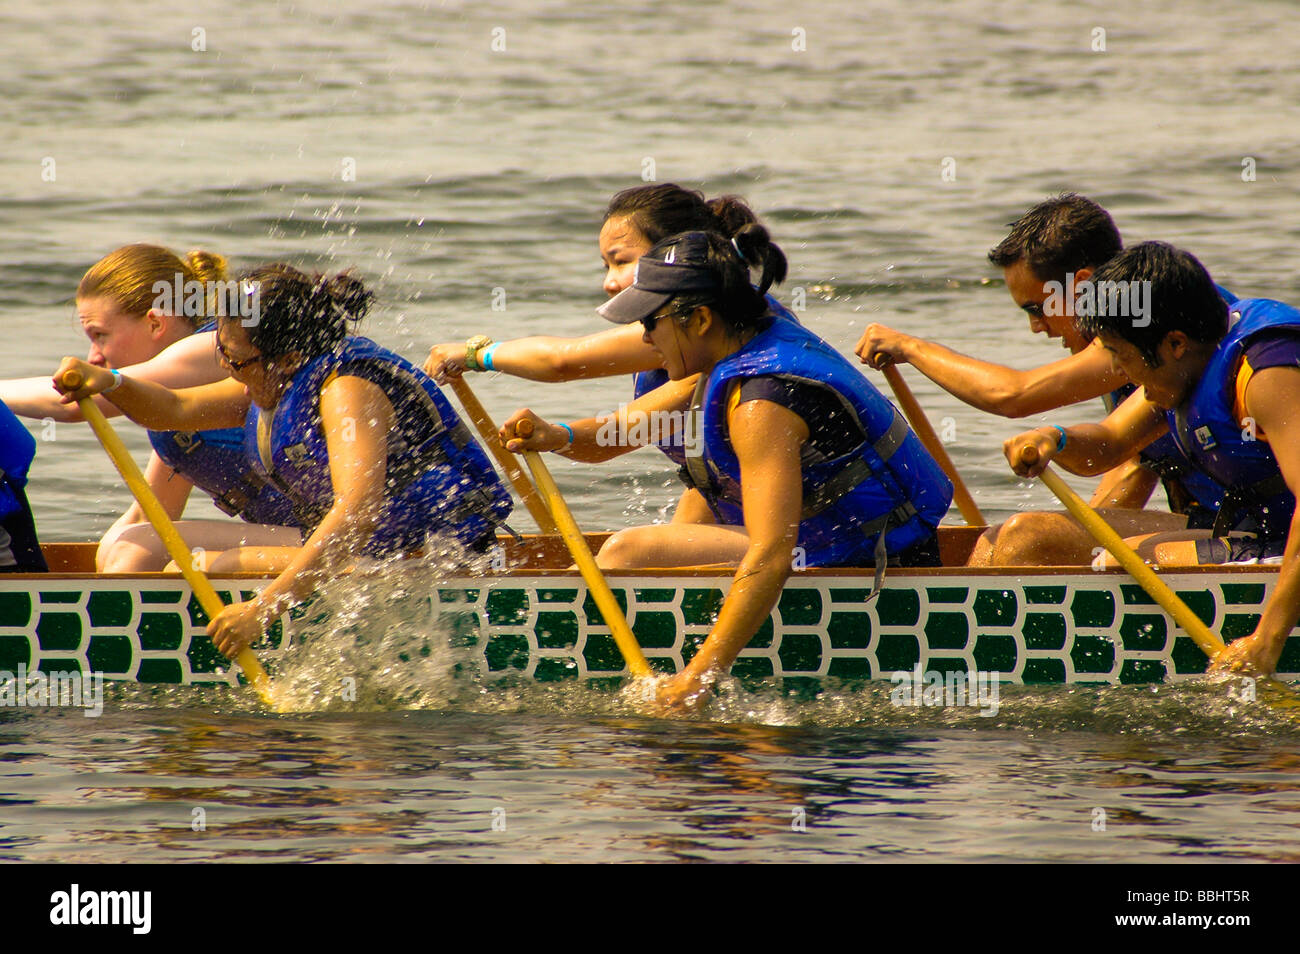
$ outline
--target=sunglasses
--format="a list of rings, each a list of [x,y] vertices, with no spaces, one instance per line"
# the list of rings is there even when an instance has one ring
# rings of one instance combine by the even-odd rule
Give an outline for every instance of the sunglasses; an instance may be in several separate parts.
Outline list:
[[[689,307],[678,307],[667,312],[654,314],[641,319],[640,320],[646,333],[652,333],[657,325],[658,321],[665,318],[674,319],[689,315],[694,312],[697,306],[691,306]]]
[[[234,359],[221,343],[218,338],[215,343],[217,352],[221,360],[233,371],[237,372],[262,361],[265,357],[260,354],[246,359],[238,360]]]

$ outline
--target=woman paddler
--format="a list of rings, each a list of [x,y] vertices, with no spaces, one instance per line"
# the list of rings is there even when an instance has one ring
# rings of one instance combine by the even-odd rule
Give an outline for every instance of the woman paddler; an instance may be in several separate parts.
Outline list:
[[[421,547],[432,533],[482,553],[495,539],[495,529],[511,511],[511,500],[489,462],[429,376],[366,338],[346,336],[346,325],[364,317],[374,296],[350,274],[310,277],[288,265],[271,264],[254,269],[241,280],[260,301],[257,316],[219,318],[215,346],[230,379],[178,392],[66,357],[54,380],[72,368],[82,373],[83,387],[65,394],[65,402],[100,393],[143,427],[181,429],[243,427],[245,460],[258,475],[274,484],[293,504],[293,516],[307,540],[298,546],[236,548],[221,554],[210,566],[214,572],[251,571],[280,573],[256,599],[227,607],[208,627],[216,646],[229,657],[250,643],[291,603],[308,597],[317,578],[361,555],[381,558]]]
[[[670,706],[691,705],[732,662],[768,616],[793,568],[827,566],[938,565],[935,529],[950,504],[953,487],[896,410],[855,367],[815,334],[792,322],[775,320],[763,295],[785,263],[762,226],[749,225],[730,238],[715,233],[689,232],[661,241],[640,258],[635,283],[597,310],[606,319],[626,326],[640,321],[644,338],[674,382],[699,374],[695,391],[672,406],[650,394],[629,406],[628,415],[652,405],[657,413],[688,414],[685,479],[709,505],[717,525],[657,525],[619,531],[607,541],[596,559],[606,568],[724,564],[739,567],[712,633],[686,668],[660,688],[660,701]],[[509,450],[554,450],[578,459],[601,460],[634,448],[609,446],[609,435],[631,433],[595,417],[569,424],[548,424],[526,409],[507,420],[501,434]],[[528,439],[517,438],[516,425],[527,419],[535,428]],[[762,271],[758,288],[750,283],[750,266]]]
[[[229,280],[223,256],[195,249],[182,258],[166,248],[145,243],[120,247],[93,265],[82,277],[76,293],[77,315],[90,344],[87,361],[97,367],[121,370],[134,379],[179,388],[208,384],[228,377],[213,348],[217,297],[237,284]],[[277,489],[254,473],[244,457],[242,430],[207,428],[193,431],[155,430],[148,434],[153,447],[144,478],[172,519],[180,518],[194,486],[209,494],[218,508],[242,521],[192,520],[177,523],[182,536],[215,551],[250,545],[297,545],[302,539],[293,522],[291,504]],[[134,502],[101,539],[95,560],[99,572],[161,571],[169,560],[163,543]],[[82,420],[78,406],[63,403],[47,377],[0,381],[0,397],[18,416],[67,422]],[[105,399],[96,402],[108,417],[121,412]]]
[[[474,336],[466,342],[433,346],[424,369],[438,380],[467,371],[499,372],[535,381],[559,382],[633,373],[635,399],[668,383],[668,376],[655,353],[636,327],[618,327],[579,337],[535,336],[496,342],[486,336]],[[703,194],[669,182],[629,188],[614,195],[604,212],[598,242],[604,276],[602,287],[608,296],[614,296],[632,284],[638,259],[658,241],[686,231],[713,231],[731,237],[748,224],[760,224],[756,215],[740,196],[725,195],[706,200]],[[703,497],[688,486],[674,511],[673,523],[712,523],[715,518]],[[661,433],[655,444],[678,468],[685,464],[683,435],[674,431]],[[769,293],[765,301],[774,317],[798,323],[796,317]],[[689,379],[673,384],[678,392],[688,395],[694,382]],[[773,280],[778,284],[784,279],[784,269]]]

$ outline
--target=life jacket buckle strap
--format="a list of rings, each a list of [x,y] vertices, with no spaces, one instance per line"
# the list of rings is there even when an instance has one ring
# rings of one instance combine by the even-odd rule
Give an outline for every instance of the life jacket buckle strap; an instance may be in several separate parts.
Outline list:
[[[480,487],[462,491],[455,503],[448,510],[451,520],[456,521],[475,516],[480,517],[494,527],[504,525],[504,521],[495,515],[497,499],[493,493]],[[507,531],[518,539],[518,534],[506,527]]]
[[[801,519],[806,520],[818,515],[849,493],[861,483],[871,478],[873,474],[872,468],[860,457],[849,462],[844,468],[821,484],[808,495],[801,512]]]
[[[887,531],[890,525],[902,526],[918,513],[913,504],[909,501],[901,505],[890,512],[864,525],[860,528],[865,535],[869,536],[873,533],[878,533],[874,551],[874,571],[872,588],[865,602],[870,602],[878,595],[884,581],[889,561],[886,544]]]
[[[251,500],[249,496],[236,487],[229,490],[223,494],[212,498],[215,506],[229,516],[236,517],[240,516]]]
[[[214,505],[230,516],[242,517],[249,506],[271,483],[250,468],[235,485],[219,496],[213,496]]]
[[[1243,511],[1248,510],[1253,505],[1262,505],[1269,498],[1277,496],[1289,491],[1285,479],[1280,475],[1275,475],[1247,486],[1228,488],[1224,496],[1211,531],[1214,537],[1226,537],[1231,530],[1235,529]]]
[[[882,462],[887,462],[901,447],[910,432],[909,426],[901,413],[895,408],[893,419],[888,429],[873,445],[873,449]]]
[[[912,502],[907,501],[888,513],[873,520],[859,526],[857,530],[865,536],[871,536],[879,533],[883,540],[886,528],[890,525],[900,526],[908,521],[918,513]]]

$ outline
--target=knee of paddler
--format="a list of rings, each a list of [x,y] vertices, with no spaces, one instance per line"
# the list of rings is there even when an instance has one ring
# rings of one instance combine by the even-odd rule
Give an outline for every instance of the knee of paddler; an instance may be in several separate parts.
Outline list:
[[[1018,565],[1024,562],[1033,562],[1036,555],[1041,548],[1051,543],[1053,533],[1059,533],[1059,516],[1055,514],[1030,512],[1015,514],[1006,520],[997,534],[994,561],[1002,565]]]
[[[233,549],[207,554],[203,562],[207,564],[206,572],[215,574],[241,572],[245,569],[241,556],[240,548]]]
[[[597,565],[603,570],[613,570],[635,568],[642,563],[645,548],[644,543],[638,541],[640,528],[632,528],[613,533],[601,547],[596,556]]]

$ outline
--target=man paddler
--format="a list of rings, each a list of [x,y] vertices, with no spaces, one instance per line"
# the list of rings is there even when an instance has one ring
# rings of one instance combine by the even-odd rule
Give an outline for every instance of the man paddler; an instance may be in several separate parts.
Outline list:
[[[1001,269],[1007,289],[1018,308],[1028,317],[1030,331],[1060,339],[1070,356],[1024,371],[954,352],[942,345],[874,324],[868,327],[855,349],[863,362],[878,367],[883,360],[908,363],[962,401],[988,413],[1015,418],[1041,413],[1100,396],[1110,411],[1134,389],[1112,366],[1107,354],[1076,327],[1072,314],[1077,289],[1086,288],[1095,269],[1122,249],[1120,233],[1106,210],[1087,197],[1067,192],[1037,204],[1018,219],[1004,239],[988,253],[989,262]],[[1218,503],[1216,485],[1188,468],[1168,439],[1149,446],[1139,458],[1121,462],[1102,478],[1091,500],[1122,533],[1142,531],[1155,522],[1160,530],[1210,525]],[[1095,545],[1089,533],[1064,513],[1017,514],[1003,525],[990,529],[976,546],[970,565],[1067,564],[1089,562]],[[1142,511],[1157,483],[1163,479],[1172,514]]]
[[[1135,282],[1147,284],[1151,313],[1140,320],[1114,311],[1100,295],[1090,312],[1075,316],[1082,331],[1096,336],[1116,367],[1140,388],[1101,423],[1038,428],[1007,440],[1004,449],[1016,473],[1035,477],[1053,459],[1070,472],[1089,476],[1104,472],[1163,435],[1170,434],[1190,463],[1224,488],[1225,496],[1213,529],[1152,534],[1132,540],[1141,554],[1162,564],[1231,564],[1281,562],[1280,576],[1254,632],[1233,642],[1213,660],[1215,669],[1273,671],[1300,612],[1300,535],[1296,531],[1296,493],[1300,486],[1300,311],[1278,301],[1246,298],[1227,306],[1203,266],[1190,254],[1163,243],[1146,242],[1123,252],[1093,272],[1094,283],[1117,282],[1121,293]],[[1021,462],[1024,446],[1036,447],[1039,460],[1031,467]]]

